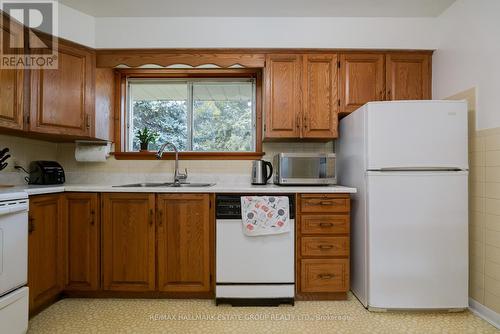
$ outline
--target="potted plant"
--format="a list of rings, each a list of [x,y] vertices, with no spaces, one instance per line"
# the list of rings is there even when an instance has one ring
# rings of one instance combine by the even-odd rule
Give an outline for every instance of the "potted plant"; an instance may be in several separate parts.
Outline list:
[[[155,143],[158,137],[158,133],[150,130],[146,127],[143,128],[145,129],[139,130],[141,129],[137,130],[136,137],[139,140],[140,144],[140,151],[148,151],[149,142],[150,143]]]

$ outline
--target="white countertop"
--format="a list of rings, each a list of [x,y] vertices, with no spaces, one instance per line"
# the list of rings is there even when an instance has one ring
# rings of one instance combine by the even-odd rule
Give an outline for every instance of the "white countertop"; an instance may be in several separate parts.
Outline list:
[[[42,186],[26,185],[0,189],[0,194],[7,192],[16,192],[23,191],[30,195],[34,195],[65,192],[135,192],[158,193],[356,193],[356,188],[342,186],[338,185],[332,186],[279,186],[272,184],[257,186],[249,184],[219,184],[209,187],[115,187],[111,185],[85,184],[67,184],[65,185]]]

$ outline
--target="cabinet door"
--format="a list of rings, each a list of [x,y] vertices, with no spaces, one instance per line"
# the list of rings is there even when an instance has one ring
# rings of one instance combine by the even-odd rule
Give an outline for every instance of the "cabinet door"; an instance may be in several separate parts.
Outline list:
[[[81,291],[90,290],[97,290],[99,286],[99,239],[100,223],[99,214],[98,195],[94,193],[89,194],[83,193],[67,193],[65,197],[64,213],[65,221],[66,248],[67,258],[65,288],[67,290],[77,290]]]
[[[384,100],[385,96],[384,63],[384,54],[377,54],[368,53],[364,54],[345,54],[341,55],[341,91],[340,95],[341,113],[348,113],[353,111],[368,102]]]
[[[3,67],[0,71],[0,127],[18,130],[23,130],[23,102],[24,96],[23,92],[24,78],[24,70],[20,69],[5,69]],[[1,33],[10,33],[8,27],[2,26],[0,32]],[[2,40],[0,38],[0,50],[3,50]],[[10,32],[13,34],[16,32]]]
[[[5,69],[0,69],[0,127],[18,130],[23,130],[23,90],[24,74],[23,70]]]
[[[103,273],[103,290],[128,291],[153,291],[155,287],[155,207],[154,194],[126,193],[102,194],[103,245],[102,267]]]
[[[88,50],[60,43],[58,47],[58,70],[31,70],[31,98],[29,130],[40,133],[87,137],[92,136],[92,121],[94,113],[94,63],[95,56]]]
[[[211,272],[211,254],[210,239],[211,229],[209,209],[210,201],[208,194],[166,194],[158,196],[158,266],[159,291],[176,292],[209,292],[211,288],[210,276]]]
[[[28,279],[30,306],[30,311],[33,311],[57,298],[58,294],[63,290],[64,276],[64,262],[65,262],[63,230],[62,203],[60,195],[41,195],[39,196],[30,197],[29,224],[28,253]]]
[[[303,115],[303,138],[323,138],[328,139],[337,137],[338,115],[338,55],[305,55],[303,69],[304,110]]]
[[[395,54],[387,54],[386,59],[386,74],[387,96],[387,100],[414,100],[431,99],[430,55],[397,53]]]
[[[272,138],[296,138],[300,137],[302,124],[300,115],[302,107],[301,90],[301,55],[272,54],[266,56],[265,79],[265,92],[264,96],[265,104],[265,126],[264,137],[269,139]]]

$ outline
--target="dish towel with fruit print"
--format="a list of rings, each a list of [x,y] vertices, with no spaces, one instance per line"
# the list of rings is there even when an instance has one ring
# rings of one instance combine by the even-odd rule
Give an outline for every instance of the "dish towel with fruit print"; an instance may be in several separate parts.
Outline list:
[[[281,234],[290,232],[290,224],[289,219],[290,215],[289,210],[289,198],[285,196],[242,196],[241,201],[243,233],[248,236],[255,236]]]

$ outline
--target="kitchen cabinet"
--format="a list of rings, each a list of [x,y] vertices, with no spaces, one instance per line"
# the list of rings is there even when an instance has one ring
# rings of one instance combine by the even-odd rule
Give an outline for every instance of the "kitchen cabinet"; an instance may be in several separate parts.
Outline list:
[[[338,107],[338,73],[337,66],[338,60],[336,54],[272,54],[266,56],[265,81],[265,131],[264,135],[266,139],[275,139],[284,138],[289,139],[302,138],[332,139],[337,137]]]
[[[391,53],[386,55],[386,85],[387,89],[386,100],[416,100],[431,99],[431,80],[430,76],[431,70],[431,56],[424,54],[396,53]]]
[[[302,111],[301,85],[302,69],[302,56],[297,54],[270,54],[266,56],[266,65],[264,71],[264,106],[265,114],[264,137],[268,139],[275,138],[296,138],[300,137],[302,125],[301,115]]]
[[[102,197],[102,251],[103,289],[113,291],[155,291],[155,195],[150,193],[104,193]]]
[[[213,243],[213,220],[210,213],[210,194],[158,194],[157,199],[158,218],[157,227],[158,251],[158,291],[177,293],[208,292],[212,290]]]
[[[57,70],[42,69],[30,71],[30,108],[28,124],[29,131],[44,134],[68,136],[86,138],[93,136],[95,125],[94,118],[95,100],[94,96],[95,52],[91,50],[78,45],[60,40],[58,46],[58,66]]]
[[[24,80],[24,70],[6,69],[0,69],[0,128],[4,128],[12,130],[22,130],[24,125],[23,112],[23,108],[24,94],[23,90]]]
[[[327,138],[332,139],[337,137],[338,117],[338,56],[335,54],[308,54],[303,56],[303,85],[303,115],[302,138],[318,138],[323,139]]]
[[[368,102],[373,101],[380,101],[385,99],[385,86],[384,57],[384,53],[347,53],[340,55],[340,112],[344,114],[351,112]]]
[[[43,195],[30,197],[29,220],[28,253],[28,271],[29,305],[30,313],[35,312],[47,304],[56,300],[63,289],[64,283],[64,272],[65,254],[64,249],[63,204],[61,195],[57,194]]]
[[[98,193],[67,193],[64,197],[64,219],[65,237],[66,243],[65,248],[67,256],[65,290],[88,291],[99,289],[100,275],[99,267],[100,263],[100,223]]]
[[[0,68],[0,128],[11,130],[22,130],[24,126],[24,113],[23,109],[24,105],[24,76],[25,74],[23,68],[15,69],[10,69]],[[4,34],[15,34],[15,32],[9,30],[9,24],[2,24],[0,33]],[[1,44],[3,39],[0,39],[0,49],[3,50],[3,44]],[[2,18],[8,22],[6,18]]]
[[[296,249],[296,299],[301,300],[323,300],[346,299],[349,288],[350,224],[350,198],[348,194],[297,194],[297,200]]]

